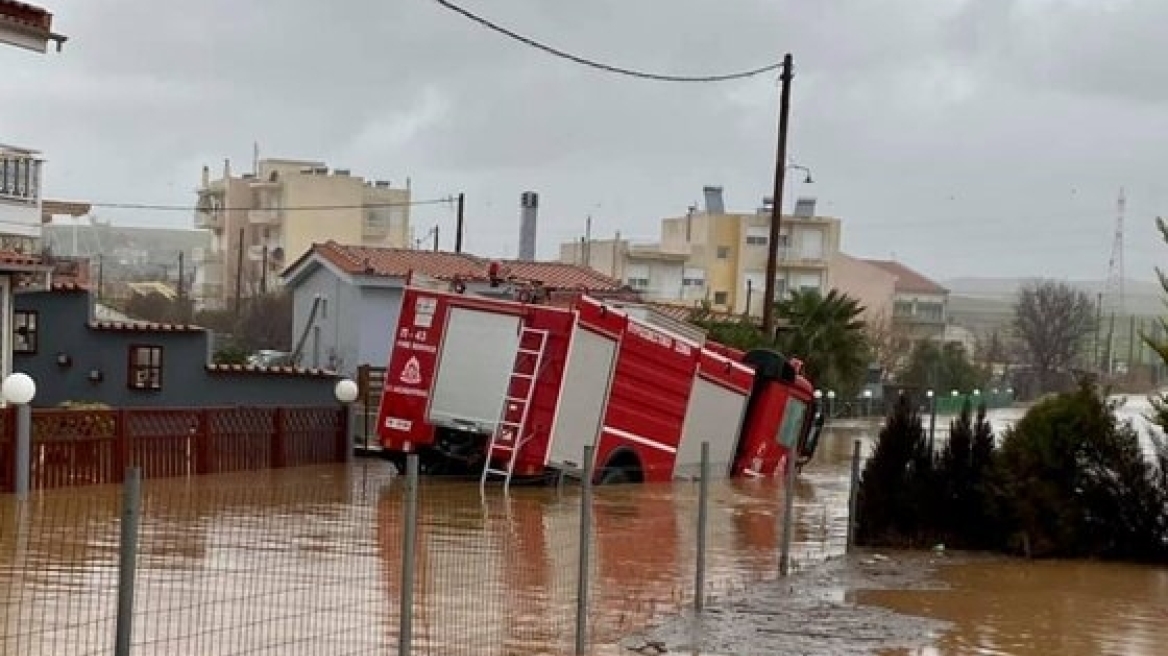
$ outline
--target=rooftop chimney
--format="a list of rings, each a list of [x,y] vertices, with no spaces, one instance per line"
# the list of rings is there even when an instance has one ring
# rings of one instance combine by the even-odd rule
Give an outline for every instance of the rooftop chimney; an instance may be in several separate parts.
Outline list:
[[[521,216],[520,239],[518,255],[518,259],[522,261],[534,261],[536,257],[536,236],[538,205],[538,193],[529,191],[521,194]]]
[[[223,179],[229,179],[231,175],[230,160],[225,158],[224,160],[223,175]]]
[[[706,214],[719,215],[725,214],[725,207],[723,197],[723,188],[720,186],[704,186],[703,191],[705,200]]]
[[[210,180],[209,167],[205,165],[202,168],[201,179],[202,187],[206,188],[209,184]]]

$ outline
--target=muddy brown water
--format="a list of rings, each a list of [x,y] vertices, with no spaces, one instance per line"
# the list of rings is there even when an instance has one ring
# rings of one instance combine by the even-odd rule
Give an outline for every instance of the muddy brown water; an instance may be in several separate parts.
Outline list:
[[[133,631],[136,654],[381,654],[395,647],[400,614],[402,483],[381,460],[357,460],[353,464],[146,482]],[[514,488],[508,500],[496,491],[482,499],[475,484],[426,481],[421,489],[414,623],[414,654],[569,654],[573,640],[579,543],[579,494],[575,488]],[[1102,565],[1042,565],[992,561],[941,569],[949,590],[885,591],[837,589],[828,596],[945,622],[932,646],[918,645],[915,654],[1048,653],[1145,653],[1140,645],[1168,644],[1168,616],[1161,613],[1168,584],[1156,570]],[[24,505],[0,496],[0,656],[111,654],[115,630],[120,490],[114,486],[39,493]],[[697,484],[681,483],[597,489],[590,552],[589,642],[605,653],[632,653],[615,645],[621,638],[664,621],[693,602]],[[776,589],[783,489],[774,481],[716,481],[711,490],[707,591],[715,608],[761,587]],[[796,486],[794,568],[809,573],[845,549],[848,474],[853,440],[867,431],[841,427],[832,430]],[[819,613],[814,631],[841,633],[843,653],[869,653],[874,645],[861,636],[849,644],[847,622],[833,627],[831,615]],[[1055,651],[1016,650],[1027,643],[1067,645]]]

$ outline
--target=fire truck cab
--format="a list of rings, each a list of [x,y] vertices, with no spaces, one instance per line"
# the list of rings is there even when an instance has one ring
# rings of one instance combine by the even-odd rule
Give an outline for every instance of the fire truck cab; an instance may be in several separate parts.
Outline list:
[[[801,374],[801,363],[765,349],[744,353],[707,341],[702,331],[641,306],[607,302],[581,294],[562,307],[466,294],[465,289],[441,290],[409,286],[405,289],[379,410],[378,430],[382,448],[400,467],[407,453],[419,453],[422,472],[500,478],[508,486],[514,479],[537,480],[582,470],[585,447],[591,445],[596,483],[669,481],[697,470],[702,442],[710,442],[711,462],[723,475],[761,477],[784,471],[791,456],[801,464],[813,456],[821,418],[811,383]]]

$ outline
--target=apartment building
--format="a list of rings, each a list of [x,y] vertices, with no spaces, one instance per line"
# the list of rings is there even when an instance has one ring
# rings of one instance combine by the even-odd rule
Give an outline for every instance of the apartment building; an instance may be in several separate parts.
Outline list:
[[[560,244],[560,262],[584,266],[622,282],[638,292],[645,298],[663,301],[699,302],[704,298],[704,289],[687,284],[686,277],[688,254],[683,252],[667,252],[657,243],[642,244],[618,237],[612,239],[596,240],[584,240]]]
[[[204,166],[194,226],[211,232],[211,246],[196,253],[194,295],[205,308],[229,308],[236,295],[247,296],[272,289],[280,284],[279,272],[317,244],[332,240],[345,244],[378,247],[404,248],[409,244],[410,196],[408,181],[404,189],[384,180],[366,180],[345,169],[332,169],[317,160],[261,159],[253,172],[232,176],[230,161],[225,161],[221,179],[211,180],[208,168]]]
[[[653,301],[691,304],[708,300],[715,310],[762,316],[771,215],[771,200],[765,197],[757,211],[746,213],[726,212],[722,187],[704,188],[705,204],[704,211],[695,206],[686,215],[662,220],[660,243],[638,246],[620,240],[564,243],[561,247],[562,261],[586,264],[621,280]],[[815,199],[801,198],[796,202],[794,211],[781,219],[776,295],[779,299],[793,289],[828,289],[831,259],[839,250],[841,223],[838,218],[817,215]]]
[[[0,0],[0,44],[11,46],[42,53],[46,52],[49,41],[55,42],[59,51],[66,38],[52,31],[53,15],[45,9],[12,0]]]

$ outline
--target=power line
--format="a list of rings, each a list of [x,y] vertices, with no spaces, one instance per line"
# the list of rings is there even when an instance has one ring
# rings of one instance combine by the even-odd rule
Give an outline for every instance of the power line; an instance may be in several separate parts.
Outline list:
[[[447,198],[400,202],[377,202],[357,204],[302,206],[288,206],[276,208],[239,207],[230,208],[228,207],[200,208],[196,206],[181,205],[99,202],[86,203],[92,208],[152,210],[161,211],[186,211],[191,212],[200,210],[220,212],[227,211],[243,211],[268,209],[282,211],[312,211],[346,209],[360,209],[415,206],[445,204],[454,203],[454,196]]]
[[[745,71],[723,74],[694,76],[663,74],[641,71],[600,62],[564,51],[520,34],[473,13],[446,0],[433,0],[439,5],[489,29],[512,39],[560,58],[602,71],[643,79],[668,82],[709,83],[729,81],[748,78],[779,69],[784,66],[781,61]]]

